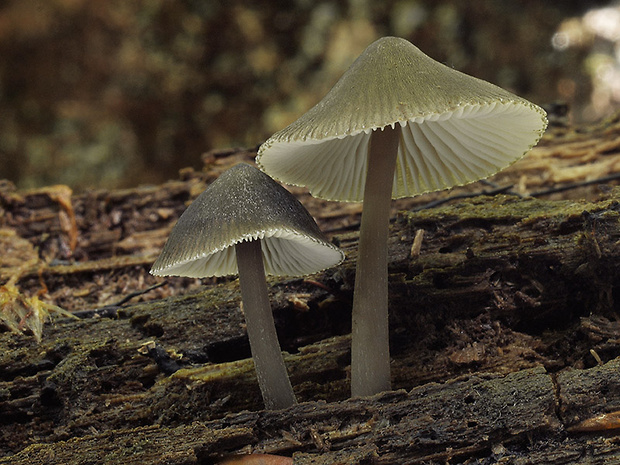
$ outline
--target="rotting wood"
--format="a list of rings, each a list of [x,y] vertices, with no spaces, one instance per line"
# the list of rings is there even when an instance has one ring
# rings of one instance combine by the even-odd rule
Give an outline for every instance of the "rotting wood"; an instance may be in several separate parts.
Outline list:
[[[27,336],[0,332],[0,454],[8,456],[23,450],[53,461],[66,450],[77,462],[109,453],[110,463],[147,453],[144,463],[192,463],[198,453],[206,462],[225,452],[270,451],[242,423],[251,417],[278,419],[261,411],[260,396],[253,376],[236,281],[171,279],[167,285],[135,298],[143,302],[104,307],[157,282],[147,271],[176,218],[207,183],[233,163],[252,160],[253,152],[234,150],[222,155],[210,154],[205,172],[183,171],[181,179],[160,186],[73,195],[68,209],[66,188],[54,187],[22,192],[0,183],[0,285],[19,272],[18,287],[29,297],[48,288],[42,298],[73,311],[108,309],[80,321],[61,320],[45,327],[40,346]],[[617,362],[594,366],[620,356],[620,328],[614,318],[619,297],[620,191],[598,190],[592,186],[578,192],[591,200],[546,201],[506,196],[474,198],[419,212],[398,214],[391,227],[390,253],[391,327],[394,387],[417,390],[465,382],[461,375],[493,381],[532,372],[553,382],[557,427],[514,435],[508,440],[494,430],[496,440],[439,446],[426,438],[408,449],[384,434],[379,445],[391,444],[392,450],[372,445],[365,448],[326,436],[306,411],[296,418],[310,429],[303,442],[292,429],[271,429],[270,444],[287,441],[277,452],[295,455],[296,463],[440,463],[505,457],[516,463],[577,463],[581,457],[600,464],[619,455],[614,435],[618,417],[617,382],[605,369]],[[335,408],[332,429],[355,401],[346,401],[350,304],[357,236],[356,231],[344,232],[359,219],[359,205],[329,203],[310,198],[302,189],[293,188],[324,229],[330,229],[349,257],[342,266],[304,280],[270,280],[274,313],[298,398]],[[616,120],[586,132],[546,136],[540,149],[495,178],[495,182],[518,185],[521,192],[542,188],[549,179],[589,179],[588,165],[596,177],[616,168],[620,123]],[[448,192],[393,203],[397,209],[419,206]],[[424,231],[418,257],[411,258],[412,241]],[[204,425],[226,424],[225,431],[203,433]],[[480,435],[477,423],[463,426],[467,434]],[[157,441],[161,448],[144,450],[149,441]],[[385,396],[398,404],[402,392]],[[556,164],[564,171],[551,177]],[[473,192],[475,184],[461,189]],[[23,262],[34,263],[22,271]]]
[[[602,314],[617,282],[618,236],[618,213],[613,195],[599,203],[522,200],[511,197],[481,198],[416,215],[402,214],[392,226],[390,280],[392,289],[393,365],[396,387],[408,387],[448,379],[463,372],[485,370],[507,373],[538,365],[559,369],[543,342],[514,330],[584,314],[591,308]],[[237,284],[233,281],[219,284],[200,293],[126,306],[118,310],[118,319],[97,318],[56,322],[40,346],[30,345],[25,337],[1,333],[0,341],[7,349],[2,353],[2,392],[6,393],[0,405],[4,417],[11,420],[1,429],[15,441],[19,437],[17,425],[34,424],[50,443],[91,434],[95,430],[111,431],[144,424],[159,424],[163,429],[196,421],[208,421],[243,409],[260,410],[260,401],[250,361],[241,348],[245,340]],[[284,346],[294,348],[302,335],[307,338],[299,353],[287,357],[296,391],[301,400],[317,399],[338,400],[347,396],[348,337],[320,341],[324,330],[339,323],[329,313],[347,304],[355,252],[355,233],[336,237],[349,255],[344,267],[321,274],[315,279],[325,287],[301,280],[271,281],[275,315],[280,324]],[[210,362],[203,368],[187,368],[167,377],[139,348],[148,340],[154,340],[183,365]],[[447,323],[461,329],[455,344],[430,350],[424,337],[439,337]],[[419,259],[408,259],[414,235],[420,227],[426,231]],[[311,310],[297,310],[290,297],[305,294]],[[607,330],[608,356],[618,352],[611,325]],[[479,420],[464,428],[479,435]],[[465,444],[459,454],[481,452]],[[310,315],[323,320],[323,324],[308,324]],[[592,256],[594,240],[602,254]],[[5,442],[8,447],[20,450],[20,443]],[[471,345],[462,335],[473,330]],[[575,322],[577,330],[584,328],[583,319]],[[415,308],[434,308],[431,315]],[[317,343],[310,346],[313,330]],[[432,415],[426,428],[437,421]],[[435,405],[427,395],[424,402]]]
[[[564,409],[579,408],[581,414],[592,415],[607,404],[620,402],[620,381],[617,376],[620,358],[603,366],[587,370],[571,370],[566,378],[554,377],[541,368],[534,368],[502,376],[477,374],[439,384],[433,383],[410,390],[389,392],[368,398],[329,403],[310,401],[282,411],[243,412],[208,422],[195,422],[176,427],[153,426],[111,431],[48,445],[34,445],[11,457],[0,459],[0,463],[27,464],[61,463],[66,464],[89,463],[171,464],[214,463],[229,454],[254,452],[293,456],[295,464],[378,464],[387,465],[423,463],[434,464],[444,463],[475,455],[480,457],[493,456],[508,463],[531,463],[532,457],[555,457],[550,463],[574,463],[584,456],[592,457],[591,463],[611,463],[604,460],[620,459],[620,440],[595,438],[583,433],[566,436],[566,426],[557,415],[558,393],[584,386],[595,394],[606,393],[607,399],[594,395],[596,401],[585,407],[564,403]],[[558,450],[556,440],[563,436],[563,446]]]

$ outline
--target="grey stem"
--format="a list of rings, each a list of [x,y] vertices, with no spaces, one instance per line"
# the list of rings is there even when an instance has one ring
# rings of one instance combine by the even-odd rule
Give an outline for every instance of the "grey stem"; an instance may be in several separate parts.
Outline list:
[[[266,408],[271,410],[286,408],[294,405],[296,401],[284,362],[278,340],[268,294],[260,240],[239,242],[235,246],[240,284],[248,335],[258,381]]]
[[[367,175],[365,185],[353,303],[351,363],[351,393],[353,397],[371,395],[391,389],[390,368],[388,310],[388,251],[387,247],[392,190],[396,161],[401,130],[398,122],[393,130],[390,125],[381,130],[374,130],[371,136]]]

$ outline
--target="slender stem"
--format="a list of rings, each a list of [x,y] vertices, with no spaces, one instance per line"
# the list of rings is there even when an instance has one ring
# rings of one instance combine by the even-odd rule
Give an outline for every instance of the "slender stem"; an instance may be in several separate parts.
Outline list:
[[[352,327],[351,393],[353,397],[371,395],[391,389],[390,368],[388,310],[388,252],[387,247],[392,188],[400,135],[400,125],[396,124],[393,130],[389,125],[382,130],[375,130],[371,136],[361,224],[353,304]]]
[[[240,284],[248,335],[258,381],[266,408],[271,410],[285,408],[294,405],[296,401],[284,362],[278,340],[268,295],[260,240],[240,242],[235,245]]]

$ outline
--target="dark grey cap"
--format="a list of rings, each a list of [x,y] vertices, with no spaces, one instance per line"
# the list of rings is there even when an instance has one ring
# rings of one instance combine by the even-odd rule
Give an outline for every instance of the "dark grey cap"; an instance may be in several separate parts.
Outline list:
[[[295,276],[310,274],[338,264],[345,258],[343,252],[327,240],[303,205],[290,193],[267,175],[248,164],[239,164],[222,173],[183,213],[174,227],[160,255],[153,265],[151,273],[158,276],[176,276],[199,277],[232,275],[238,272],[234,244],[239,242],[261,239],[266,274]]]

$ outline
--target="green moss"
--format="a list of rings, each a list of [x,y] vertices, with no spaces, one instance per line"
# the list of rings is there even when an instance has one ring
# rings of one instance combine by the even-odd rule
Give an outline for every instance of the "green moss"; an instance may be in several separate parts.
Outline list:
[[[549,201],[532,198],[522,199],[516,196],[498,195],[493,197],[483,196],[462,200],[457,203],[415,212],[401,212],[401,216],[413,222],[446,221],[452,218],[462,221],[474,220],[479,221],[488,221],[493,223],[520,222],[524,224],[544,218],[548,219],[551,212],[553,217],[561,221],[571,217],[580,216],[585,209],[593,204],[582,201]],[[601,204],[602,209],[606,208],[612,201]]]

